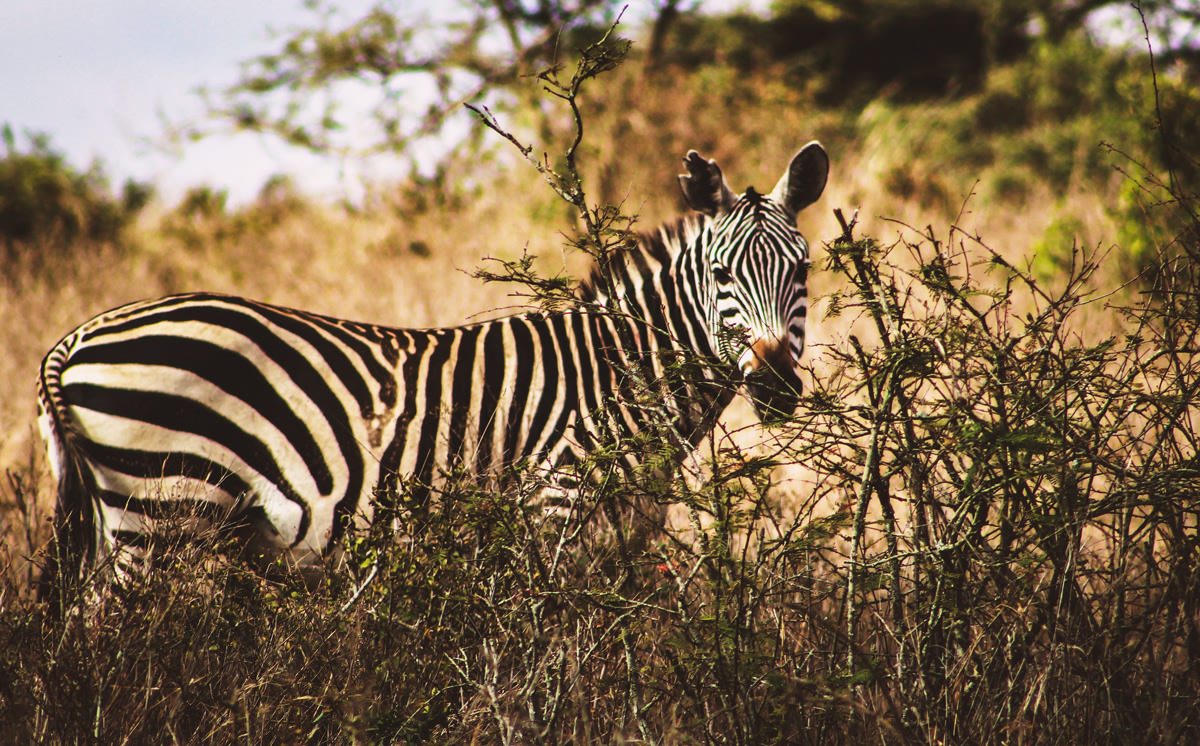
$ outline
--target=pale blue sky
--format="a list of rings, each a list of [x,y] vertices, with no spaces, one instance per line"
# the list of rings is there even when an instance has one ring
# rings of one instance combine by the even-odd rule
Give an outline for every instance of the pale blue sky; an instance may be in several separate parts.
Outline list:
[[[51,135],[52,142],[80,168],[99,156],[115,181],[130,177],[158,182],[167,198],[175,198],[188,183],[210,182],[253,193],[253,176],[269,175],[276,164],[267,148],[234,141],[215,149],[210,145],[200,146],[181,162],[148,149],[140,140],[159,136],[158,111],[174,116],[200,112],[199,98],[192,92],[199,85],[234,81],[239,61],[271,48],[267,25],[297,6],[293,3],[216,0],[200,3],[166,2],[155,3],[126,0],[47,0],[0,4],[0,118],[19,132],[27,129]]]
[[[306,192],[335,198],[360,191],[362,177],[386,178],[399,168],[379,158],[365,164],[339,164],[303,154],[269,138],[251,135],[213,138],[187,147],[180,159],[145,143],[161,137],[160,113],[175,121],[185,121],[203,111],[196,89],[202,85],[216,90],[237,80],[240,63],[279,47],[275,35],[294,27],[311,25],[313,17],[300,0],[206,0],[202,2],[127,0],[12,0],[0,3],[0,122],[8,122],[18,134],[26,130],[47,133],[72,164],[82,168],[98,157],[115,184],[131,177],[156,184],[164,201],[174,203],[190,185],[207,184],[227,190],[236,203],[252,199],[266,178],[277,173],[291,173]],[[375,4],[372,0],[337,0],[337,5],[356,17]],[[445,6],[447,0],[411,0],[413,8]],[[734,7],[743,0],[706,0],[707,7]],[[628,19],[650,5],[648,0],[633,0]]]
[[[130,177],[156,184],[164,201],[173,202],[191,185],[207,184],[228,190],[233,201],[251,200],[268,176],[290,172],[307,192],[334,197],[356,192],[363,168],[373,169],[369,176],[386,177],[388,164],[351,164],[346,171],[332,160],[321,160],[287,147],[273,139],[247,134],[207,139],[184,149],[181,159],[146,142],[162,140],[161,116],[181,122],[200,115],[204,107],[195,90],[202,85],[216,90],[237,80],[240,63],[279,47],[276,36],[291,28],[311,24],[313,17],[300,0],[208,0],[201,2],[118,0],[43,0],[0,3],[0,117],[19,133],[29,130],[49,134],[55,147],[80,169],[99,157],[115,184]],[[348,13],[359,14],[374,4],[371,0],[338,0]]]

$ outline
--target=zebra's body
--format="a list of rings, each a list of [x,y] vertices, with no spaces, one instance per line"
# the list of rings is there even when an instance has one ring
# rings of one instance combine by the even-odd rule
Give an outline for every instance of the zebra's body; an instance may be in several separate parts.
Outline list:
[[[714,163],[689,153],[685,195],[705,215],[687,217],[639,239],[640,246],[597,270],[583,288],[580,308],[560,313],[532,313],[444,329],[399,329],[352,322],[229,296],[196,293],[133,303],[98,316],[66,336],[46,355],[39,380],[39,420],[60,486],[56,514],[60,548],[74,567],[121,547],[117,560],[136,563],[156,521],[177,514],[232,515],[251,525],[262,549],[307,564],[327,553],[348,526],[372,521],[377,496],[393,494],[403,479],[419,502],[450,473],[501,479],[519,464],[535,465],[547,473],[582,462],[595,446],[647,431],[690,447],[707,434],[744,377],[769,376],[755,402],[795,401],[795,363],[803,343],[807,246],[794,227],[794,213],[821,193],[829,162],[815,143],[798,154],[771,198],[752,191],[734,200]],[[740,344],[720,329],[728,324],[750,335]],[[684,377],[671,371],[679,360],[695,361]]]

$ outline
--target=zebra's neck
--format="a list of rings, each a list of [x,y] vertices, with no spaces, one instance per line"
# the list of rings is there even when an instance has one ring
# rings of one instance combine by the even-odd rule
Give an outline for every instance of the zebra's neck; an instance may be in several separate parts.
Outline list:
[[[655,232],[640,235],[636,246],[598,265],[581,288],[580,299],[609,316],[624,331],[618,335],[624,359],[665,407],[655,419],[659,428],[668,429],[692,445],[704,437],[734,396],[739,378],[735,369],[718,358],[715,339],[709,327],[707,308],[711,301],[700,262],[700,246],[708,218],[693,214],[664,225]]]
[[[699,245],[709,218],[701,215],[688,215],[661,226],[654,232],[639,234],[633,247],[613,254],[597,264],[580,287],[579,299],[586,304],[598,306],[654,324],[662,311],[660,329],[668,334],[680,351],[688,351],[704,357],[715,356],[715,339],[708,326],[708,316],[703,310],[710,301],[699,263]]]

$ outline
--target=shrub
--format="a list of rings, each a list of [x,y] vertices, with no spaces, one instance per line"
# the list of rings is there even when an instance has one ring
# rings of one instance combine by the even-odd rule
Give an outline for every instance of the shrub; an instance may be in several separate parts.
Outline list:
[[[265,182],[254,201],[237,209],[229,209],[227,191],[203,185],[190,188],[175,207],[164,215],[161,222],[161,230],[164,235],[177,240],[189,249],[198,250],[202,247],[236,241],[246,236],[262,237],[291,217],[305,213],[310,205],[289,177],[275,175]]]
[[[124,228],[148,202],[153,191],[148,185],[126,180],[119,196],[111,195],[109,182],[100,164],[95,163],[85,172],[77,171],[52,147],[46,135],[27,135],[28,149],[19,151],[11,127],[6,124],[2,130],[6,151],[0,165],[0,261],[9,262],[21,253],[61,253],[92,242],[112,242],[118,240]]]
[[[168,733],[181,743],[261,741],[545,743],[640,740],[755,744],[895,742],[1161,743],[1198,738],[1200,670],[1195,664],[1200,601],[1194,528],[1200,521],[1195,442],[1200,314],[1194,301],[1194,262],[1162,266],[1158,292],[1128,310],[1124,333],[1109,338],[1088,327],[1095,263],[1078,249],[1062,289],[1052,293],[974,239],[911,232],[889,247],[848,228],[827,246],[826,272],[847,280],[830,312],[859,317],[856,334],[826,348],[828,358],[795,416],[753,450],[718,432],[705,452],[703,468],[666,478],[652,468],[586,484],[572,519],[547,524],[529,500],[539,480],[517,475],[507,490],[460,485],[418,505],[403,490],[389,497],[373,529],[351,535],[346,556],[315,589],[284,573],[266,579],[222,558],[212,543],[177,547],[173,566],[126,584],[119,597],[60,619],[6,580],[0,642],[11,654],[0,674],[0,716],[14,741],[66,743],[89,739],[144,742]],[[665,501],[678,506],[679,517],[648,543],[631,542],[630,507]],[[772,477],[782,467],[805,470],[810,489],[784,496]],[[591,467],[606,474],[624,447],[647,448],[640,440],[598,454]]]

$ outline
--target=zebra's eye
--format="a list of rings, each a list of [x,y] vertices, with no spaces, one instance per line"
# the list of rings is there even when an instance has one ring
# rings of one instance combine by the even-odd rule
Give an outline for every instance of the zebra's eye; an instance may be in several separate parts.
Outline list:
[[[713,265],[712,269],[713,277],[717,284],[722,285],[727,285],[733,282],[732,276],[727,268],[721,265]]]

